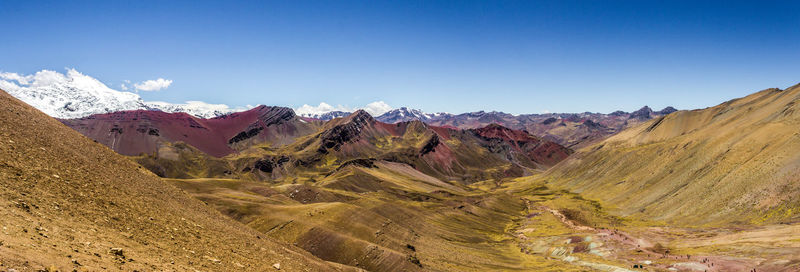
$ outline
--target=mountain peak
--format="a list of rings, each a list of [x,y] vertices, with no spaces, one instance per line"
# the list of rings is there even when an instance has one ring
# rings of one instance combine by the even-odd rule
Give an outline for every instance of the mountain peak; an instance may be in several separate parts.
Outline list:
[[[391,110],[377,117],[376,119],[382,122],[391,123],[396,123],[401,122],[418,120],[423,122],[431,120],[433,116],[425,113],[420,110],[416,109],[412,109],[407,107],[401,107],[396,109]]]
[[[649,106],[644,106],[638,110],[631,113],[629,118],[632,119],[648,120],[652,117],[653,111]]]
[[[320,134],[321,144],[317,150],[319,153],[327,153],[329,149],[339,150],[341,146],[350,141],[357,139],[365,128],[370,126],[376,121],[370,114],[363,110],[357,110],[339,122],[334,126],[324,131]],[[333,123],[340,120],[334,120]]]
[[[669,114],[674,112],[678,111],[677,109],[671,106],[668,106],[663,109],[655,113],[657,113],[663,115]]]
[[[258,108],[259,113],[259,119],[266,123],[264,124],[267,126],[284,122],[290,120],[296,116],[294,112],[291,108],[286,107],[268,106],[262,106]]]
[[[368,123],[374,122],[374,118],[367,112],[365,110],[359,109],[354,112],[347,117],[347,120],[359,122],[363,122]]]
[[[611,116],[623,116],[628,115],[628,112],[623,111],[619,110],[618,110],[616,111],[615,111],[609,114]]]

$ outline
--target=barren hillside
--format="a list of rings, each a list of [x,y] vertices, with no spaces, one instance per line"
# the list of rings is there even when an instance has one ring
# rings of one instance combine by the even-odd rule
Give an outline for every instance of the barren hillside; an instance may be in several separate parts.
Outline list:
[[[66,271],[77,270],[110,270],[143,271],[238,270],[265,271],[280,265],[281,270],[314,271],[336,269],[296,247],[280,244],[222,215],[178,189],[167,184],[132,161],[91,140],[5,93],[0,91],[0,219],[0,270],[12,268],[22,271],[46,269]]]
[[[627,130],[595,145],[583,149],[547,173],[547,180],[591,198],[600,199],[623,215],[653,220],[661,220],[680,225],[742,223],[753,224],[797,222],[800,217],[800,152],[800,134],[797,129],[800,124],[800,87],[796,85],[785,90],[767,89],[740,99],[735,99],[710,108],[690,111],[680,111]]]

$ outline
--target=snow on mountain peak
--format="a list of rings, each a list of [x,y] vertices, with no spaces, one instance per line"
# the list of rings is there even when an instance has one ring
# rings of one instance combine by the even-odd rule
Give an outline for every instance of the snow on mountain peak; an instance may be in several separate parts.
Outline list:
[[[335,118],[349,115],[349,114],[358,110],[364,110],[373,116],[378,116],[383,114],[392,110],[392,107],[383,101],[376,101],[366,105],[363,107],[352,108],[341,105],[333,106],[322,101],[318,106],[313,106],[305,104],[295,109],[295,112],[300,116],[324,120],[329,120]]]
[[[248,110],[252,106],[245,107],[231,108],[227,105],[223,104],[211,104],[200,101],[188,101],[183,104],[176,104],[158,101],[144,102],[147,107],[167,112],[182,112],[202,118],[211,118],[216,117],[230,113]]]
[[[434,114],[428,114],[417,109],[410,109],[406,107],[400,107],[402,108],[395,109],[388,111],[381,115],[375,118],[383,122],[392,123],[417,120],[424,121],[428,121],[438,115]]]
[[[144,109],[144,104],[140,97],[133,93],[115,91],[96,79],[82,74],[74,69],[68,69],[66,74],[48,70],[43,70],[31,75],[21,76],[15,73],[0,73],[0,87],[10,94],[53,117],[62,118],[77,118],[93,114],[124,110]]]
[[[185,104],[172,104],[164,102],[144,102],[139,95],[129,92],[118,91],[110,88],[99,80],[70,68],[65,74],[49,70],[43,70],[31,75],[23,75],[5,72],[0,73],[0,88],[17,98],[53,117],[65,119],[85,117],[94,114],[131,110],[159,110],[167,112],[185,112],[203,118],[208,118],[246,109],[242,108],[231,109],[227,105],[219,104],[209,104],[198,101],[190,101]]]

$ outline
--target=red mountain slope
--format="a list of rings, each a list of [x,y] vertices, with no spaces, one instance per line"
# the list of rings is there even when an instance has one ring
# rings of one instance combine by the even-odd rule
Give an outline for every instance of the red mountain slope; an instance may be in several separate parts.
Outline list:
[[[60,120],[66,125],[124,155],[136,155],[156,152],[161,143],[182,141],[212,156],[221,157],[247,147],[250,144],[264,142],[280,145],[288,144],[296,137],[315,131],[312,124],[297,117],[290,108],[260,106],[250,110],[209,119],[202,119],[183,113],[171,113],[141,110],[100,114],[78,119]]]
[[[515,151],[523,154],[534,163],[543,165],[548,167],[554,165],[562,160],[566,159],[573,151],[551,141],[547,141],[536,137],[524,131],[511,129],[495,124],[491,124],[485,127],[472,130],[478,135],[488,140],[499,140],[509,145]]]

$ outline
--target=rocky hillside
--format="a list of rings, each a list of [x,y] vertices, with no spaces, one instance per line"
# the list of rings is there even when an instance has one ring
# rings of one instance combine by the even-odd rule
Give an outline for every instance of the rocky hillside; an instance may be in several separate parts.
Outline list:
[[[147,110],[127,111],[93,115],[84,118],[60,120],[66,125],[124,155],[154,154],[167,143],[184,142],[214,157],[221,157],[232,153],[237,150],[245,149],[253,145],[263,144],[279,146],[293,142],[295,138],[315,132],[317,126],[296,116],[290,108],[259,106],[248,111],[233,113],[210,119],[203,119],[184,113],[171,113]]]
[[[358,159],[372,159],[406,163],[428,174],[442,178],[471,182],[491,176],[495,178],[526,175],[546,169],[567,157],[572,151],[556,143],[533,136],[525,132],[494,125],[487,129],[465,130],[433,126],[417,121],[390,124],[378,121],[363,110],[326,122],[297,117],[289,108],[259,106],[251,110],[208,119],[197,118],[184,113],[169,113],[154,111],[131,111],[94,115],[85,118],[62,120],[68,126],[124,155],[141,156],[138,161],[160,176],[175,177],[168,173],[191,173],[190,177],[243,177],[272,180],[294,175],[301,169],[313,168],[317,171]],[[223,160],[215,159],[233,154]]]
[[[523,159],[528,159],[531,163],[550,167],[567,158],[573,151],[554,142],[545,140],[531,135],[525,131],[516,130],[510,129],[496,124],[492,124],[485,127],[471,130],[476,134],[491,143],[501,143],[505,144],[513,150],[512,154],[524,154]]]
[[[276,269],[295,271],[319,271],[339,269],[295,247],[278,243],[247,227],[218,213],[202,202],[192,198],[182,191],[166,183],[128,159],[91,140],[5,93],[0,91],[0,219],[0,269],[24,271],[92,271],[103,270],[136,271],[248,270],[263,271]]]
[[[476,181],[493,175],[497,177],[525,175],[537,170],[543,170],[564,159],[572,151],[555,143],[538,138],[521,131],[516,131],[495,125],[491,126],[507,133],[503,135],[486,133],[482,130],[463,130],[432,126],[419,121],[404,122],[393,124],[379,122],[364,111],[358,111],[345,118],[335,119],[326,124],[323,131],[289,147],[294,149],[293,156],[285,152],[285,156],[298,158],[300,165],[308,165],[330,160],[336,163],[342,163],[352,159],[365,158],[405,163],[427,174],[446,180]],[[518,139],[509,140],[508,135],[516,135]]]

